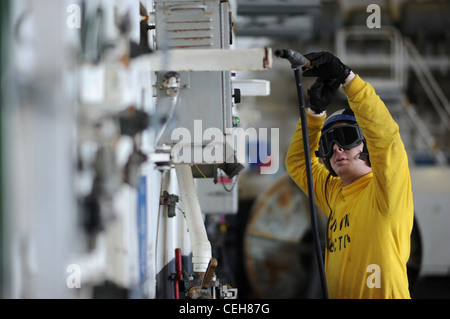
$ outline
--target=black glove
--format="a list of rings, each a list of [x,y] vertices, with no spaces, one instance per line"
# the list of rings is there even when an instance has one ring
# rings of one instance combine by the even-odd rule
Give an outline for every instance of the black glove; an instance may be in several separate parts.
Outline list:
[[[316,81],[307,92],[309,96],[310,104],[310,109],[317,113],[317,114],[327,110],[327,108],[333,99],[340,85],[337,81],[326,79],[318,78]]]
[[[310,69],[303,67],[303,76],[308,77],[318,77],[324,79],[336,79],[340,85],[344,83],[351,70],[351,69],[340,61],[339,58],[328,52],[323,51],[321,52],[315,52],[304,55],[310,61],[310,65],[314,68]]]

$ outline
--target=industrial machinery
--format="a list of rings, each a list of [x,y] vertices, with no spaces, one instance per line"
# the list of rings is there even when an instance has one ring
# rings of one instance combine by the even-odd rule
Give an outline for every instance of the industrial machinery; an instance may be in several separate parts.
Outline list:
[[[241,134],[247,128],[282,128],[272,144],[272,153],[284,153],[290,134],[298,119],[298,111],[290,112],[291,99],[284,89],[283,76],[272,59],[272,45],[300,43],[299,52],[316,49],[335,35],[344,41],[361,32],[345,28],[336,19],[335,1],[246,0],[1,0],[0,4],[2,93],[1,98],[1,138],[0,295],[5,298],[205,298],[226,299],[241,298],[241,281],[225,275],[230,268],[248,278],[255,297],[267,298],[316,297],[316,268],[313,263],[310,226],[304,197],[295,190],[281,168],[265,176],[261,170],[275,160],[273,155],[250,164],[246,148],[262,149],[269,144],[267,136],[239,144]],[[418,138],[426,141],[417,152],[430,154],[434,165],[412,168],[417,222],[417,251],[410,265],[423,275],[447,275],[450,264],[447,243],[449,177],[446,147],[447,125],[435,125],[419,134],[404,123],[418,117],[412,102],[400,105],[408,110],[408,118],[398,119],[412,146]],[[222,246],[225,236],[234,236],[227,222],[232,219],[245,229],[242,240],[232,243],[245,251],[234,258]],[[408,50],[408,57],[415,57],[417,72],[430,62],[415,53],[413,45],[399,46],[398,32],[383,32],[395,49]],[[242,198],[256,200],[253,209],[240,211]],[[432,104],[447,113],[448,103],[440,97]],[[440,96],[431,78],[427,77],[428,93]],[[234,269],[236,259],[245,261],[245,269]],[[238,42],[237,31],[252,40]],[[413,34],[415,23],[405,23],[406,29]],[[423,116],[419,124],[437,123]],[[448,56],[442,56],[442,65],[448,66]],[[406,76],[394,80],[412,81]]]
[[[235,214],[237,209],[237,176],[244,167],[236,158],[233,130],[239,123],[234,106],[246,93],[239,90],[241,84],[251,91],[252,81],[232,83],[237,71],[268,70],[271,66],[271,48],[249,49],[233,49],[232,8],[228,1],[205,0],[201,1],[171,0],[141,1],[60,1],[8,1],[3,11],[10,20],[4,20],[8,64],[3,71],[10,76],[3,101],[4,162],[6,169],[4,229],[6,251],[2,252],[4,284],[3,295],[14,298],[57,297],[101,297],[106,293],[119,296],[150,298],[237,298],[237,289],[221,283],[214,271],[221,265],[213,256],[204,221],[204,214]]]

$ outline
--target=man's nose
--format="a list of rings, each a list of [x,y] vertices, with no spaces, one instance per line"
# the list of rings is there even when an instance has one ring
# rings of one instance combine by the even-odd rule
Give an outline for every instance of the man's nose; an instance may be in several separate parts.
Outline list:
[[[338,152],[342,152],[345,150],[336,143],[333,145],[333,152],[337,152],[340,151]]]

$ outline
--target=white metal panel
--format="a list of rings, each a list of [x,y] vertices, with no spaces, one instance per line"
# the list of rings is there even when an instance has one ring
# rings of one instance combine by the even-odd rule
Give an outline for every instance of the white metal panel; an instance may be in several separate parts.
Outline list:
[[[237,213],[238,207],[238,186],[235,184],[236,180],[223,177],[219,179],[218,184],[214,184],[213,178],[202,178],[196,179],[196,184],[198,191],[200,205],[203,213],[208,214],[233,214]]]
[[[447,275],[450,270],[450,250],[448,245],[449,239],[448,225],[450,225],[450,168],[426,167],[417,167],[411,169],[411,176],[415,210],[415,214],[422,240],[422,251],[423,251],[421,271],[422,275]]]
[[[272,52],[271,48],[252,48],[250,49],[191,49],[187,50],[179,49],[172,49],[168,51],[159,50],[149,55],[139,57],[132,61],[132,64],[137,65],[138,69],[145,70],[162,71],[167,70],[183,72],[186,71],[263,71],[272,68]]]

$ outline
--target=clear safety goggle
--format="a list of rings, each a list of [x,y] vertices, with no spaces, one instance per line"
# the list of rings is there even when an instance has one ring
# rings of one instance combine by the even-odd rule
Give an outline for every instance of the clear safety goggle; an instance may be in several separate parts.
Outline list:
[[[322,133],[319,144],[319,149],[316,153],[317,156],[322,157],[327,157],[333,154],[333,145],[336,144],[340,147],[347,150],[357,146],[365,139],[360,128],[357,124],[345,124],[338,126],[332,127],[327,129]]]

